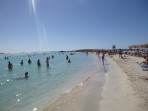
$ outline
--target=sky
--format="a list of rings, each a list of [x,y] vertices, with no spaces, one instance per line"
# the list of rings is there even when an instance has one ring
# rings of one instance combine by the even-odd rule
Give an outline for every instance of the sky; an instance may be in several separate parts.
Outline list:
[[[12,53],[23,52],[48,51],[72,50],[83,49],[111,49],[113,44],[118,48],[128,48],[129,45],[141,44],[148,43],[148,0],[0,0],[0,52],[8,52]]]

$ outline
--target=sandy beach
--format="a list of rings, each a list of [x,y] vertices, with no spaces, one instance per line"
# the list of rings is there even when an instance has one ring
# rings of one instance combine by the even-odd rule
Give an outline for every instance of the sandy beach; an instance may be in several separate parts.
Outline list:
[[[143,61],[143,59],[135,57],[128,57],[128,59],[119,59],[118,55],[116,55],[112,57],[106,57],[107,62],[105,64],[105,67],[101,64],[99,71],[93,74],[85,80],[84,81],[84,82],[80,84],[70,91],[64,94],[59,98],[53,101],[43,110],[46,111],[146,111],[148,110],[147,99],[148,99],[147,94],[148,87],[147,82],[148,82],[146,78],[147,74],[147,72],[143,72],[140,67],[137,63]],[[107,72],[106,70],[106,66],[107,66],[109,70]],[[99,59],[96,61],[101,62]]]
[[[140,63],[144,61],[144,59],[139,57],[130,56],[126,59],[120,59],[119,60],[118,55],[117,55],[112,58],[122,70],[126,75],[128,80],[130,81],[130,84],[132,88],[134,91],[134,95],[138,97],[139,101],[139,104],[138,104],[141,109],[141,111],[147,111],[148,109],[148,71],[143,71],[139,64],[137,63]]]

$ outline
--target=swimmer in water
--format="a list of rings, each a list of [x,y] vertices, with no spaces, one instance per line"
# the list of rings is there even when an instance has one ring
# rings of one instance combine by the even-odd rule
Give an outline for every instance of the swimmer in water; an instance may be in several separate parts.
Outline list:
[[[21,80],[28,79],[29,75],[28,77],[28,72],[25,72],[24,76],[23,77],[19,77],[15,79],[17,80]]]
[[[71,60],[69,58],[68,63],[71,63]]]
[[[28,76],[28,72],[25,72],[25,77],[26,79],[30,76]]]

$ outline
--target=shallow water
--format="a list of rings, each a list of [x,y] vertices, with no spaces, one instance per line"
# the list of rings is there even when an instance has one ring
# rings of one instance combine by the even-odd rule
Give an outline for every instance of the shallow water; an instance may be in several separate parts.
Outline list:
[[[96,60],[96,59],[93,54],[75,53],[77,54],[71,55],[68,53],[63,54],[58,52],[49,52],[51,53],[41,54],[32,54],[31,56],[32,64],[28,64],[28,61],[27,63],[29,57],[25,54],[10,55],[6,55],[0,56],[0,111],[41,111],[47,106],[50,101],[56,98],[59,94],[66,93],[76,85],[80,84],[83,81],[89,76],[94,73],[98,70],[98,66]],[[49,68],[48,66],[47,68],[45,61],[47,56],[52,56],[50,55],[54,55],[54,59],[50,58]],[[13,70],[8,70],[7,65],[8,61],[9,61],[14,65]],[[24,74],[26,71],[30,74],[28,79],[24,79]],[[36,63],[39,58],[41,62],[41,67],[38,67]],[[68,55],[72,62],[68,63],[66,59],[66,55]],[[5,60],[3,56],[8,56],[10,60]],[[23,66],[20,65],[20,63],[23,58],[24,62]]]

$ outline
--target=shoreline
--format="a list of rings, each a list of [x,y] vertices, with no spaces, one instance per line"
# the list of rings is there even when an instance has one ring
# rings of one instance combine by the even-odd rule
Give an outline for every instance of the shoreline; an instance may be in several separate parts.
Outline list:
[[[89,111],[93,109],[95,110],[99,110],[98,103],[97,105],[96,101],[101,101],[102,98],[101,95],[104,84],[105,80],[105,75],[104,66],[103,68],[102,64],[98,63],[98,68],[100,68],[99,72],[96,72],[92,74],[88,77],[81,83],[73,88],[70,92],[62,94],[60,97],[55,100],[54,100],[50,103],[49,104],[43,111],[73,111],[73,110],[77,111],[81,111],[86,110],[84,111]],[[97,56],[94,55],[97,62],[101,62],[100,61]],[[92,104],[91,106],[88,104]]]
[[[140,99],[133,89],[131,81],[129,80],[127,75],[126,74],[117,62],[112,58],[107,57],[107,63],[104,64],[110,69],[106,72],[104,68],[106,68],[102,65],[102,61],[97,58],[98,60],[96,61],[100,62],[101,68],[98,73],[95,74],[89,77],[86,81],[72,89],[70,92],[64,94],[59,98],[58,98],[48,105],[43,111],[92,111],[141,111],[146,111],[147,108],[142,107],[143,101],[141,97]],[[115,59],[117,58],[115,55]]]

